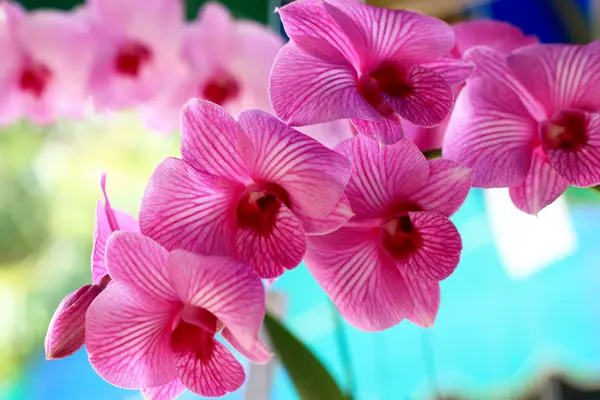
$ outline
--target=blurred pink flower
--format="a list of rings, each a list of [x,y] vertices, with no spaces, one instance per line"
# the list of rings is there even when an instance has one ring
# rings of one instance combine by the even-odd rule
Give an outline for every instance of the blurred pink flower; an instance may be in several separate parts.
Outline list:
[[[458,210],[467,196],[470,186],[470,170],[444,158],[428,161],[410,140],[403,139],[393,145],[381,147],[374,141],[358,136],[340,144],[336,150],[353,161],[352,173],[345,192],[355,216],[337,231],[326,235],[308,237],[309,245],[305,261],[310,271],[330,297],[346,320],[359,329],[374,331],[386,329],[406,318],[421,326],[431,326],[436,316],[440,299],[439,281],[449,276],[458,264],[462,247],[460,234],[448,217]]]
[[[140,213],[141,232],[156,240],[168,249],[182,249],[199,253],[231,255],[252,266],[262,278],[274,278],[295,267],[301,262],[306,250],[306,235],[326,233],[339,227],[351,216],[343,191],[350,173],[350,164],[348,160],[309,137],[289,127],[271,115],[259,110],[247,110],[241,113],[237,122],[220,107],[207,101],[191,100],[182,110],[182,160],[171,158],[164,161],[157,167],[146,190]]]
[[[569,185],[585,187],[600,185],[600,99],[596,94],[600,86],[600,41],[585,46],[571,45],[533,45],[516,50],[506,59],[489,49],[479,48],[473,50],[469,56],[476,62],[476,79],[469,83],[459,97],[449,125],[443,149],[444,155],[473,169],[473,185],[477,187],[509,187],[512,200],[518,208],[528,213],[535,214],[559,197]]]
[[[315,139],[328,148],[333,149],[340,143],[345,140],[355,136],[357,132],[353,125],[347,120],[335,120],[335,121],[295,128],[299,131]]]
[[[476,21],[462,22],[452,25],[455,36],[455,45],[451,53],[457,58],[464,58],[468,51],[479,46],[485,46],[506,57],[512,51],[518,48],[537,43],[538,39],[533,36],[528,36],[516,27],[504,22],[488,20],[478,20]],[[451,113],[446,116],[440,125],[430,128],[416,126],[407,121],[402,121],[404,133],[410,139],[423,151],[438,149],[442,147],[444,136]],[[459,84],[452,89],[455,99],[465,85]],[[467,54],[466,60],[470,61]]]
[[[182,73],[182,62],[179,55],[184,26],[184,13],[181,1],[173,0],[90,0],[84,12],[93,29],[98,47],[92,76],[91,89],[95,107],[102,109],[111,109],[136,106],[152,98],[166,88],[168,84]]]
[[[137,221],[129,215],[121,211],[112,209],[106,193],[106,177],[104,173],[101,178],[101,187],[105,201],[103,205],[99,200],[96,209],[96,220],[94,232],[94,243],[91,262],[92,266],[91,271],[93,285],[86,285],[65,297],[56,310],[50,322],[45,342],[46,358],[51,359],[64,358],[73,354],[83,346],[85,341],[85,315],[88,308],[94,299],[110,283],[111,278],[108,274],[105,263],[106,244],[109,236],[114,232],[120,230],[139,232],[139,227]]]
[[[98,296],[88,310],[86,325],[86,344],[91,364],[100,376],[116,386],[127,388],[141,388],[147,397],[169,396],[175,397],[186,388],[202,396],[221,396],[238,389],[245,381],[245,372],[242,366],[225,346],[214,338],[221,330],[223,338],[251,360],[266,362],[271,355],[257,337],[265,312],[265,291],[260,278],[247,266],[231,258],[203,256],[179,250],[170,253],[151,239],[134,232],[117,232],[110,237],[107,248],[107,264],[113,283]]]
[[[209,1],[200,9],[198,19],[187,27],[183,38],[182,53],[187,69],[181,79],[172,79],[169,87],[144,109],[144,116],[149,126],[164,132],[172,132],[178,128],[181,109],[190,98],[197,98],[208,100],[223,107],[235,117],[244,109],[250,108],[271,111],[268,89],[270,71],[276,55],[283,44],[283,40],[278,34],[255,22],[242,20],[235,21],[224,6]]]
[[[77,13],[67,13],[55,11],[39,11],[26,14],[19,4],[8,1],[0,1],[0,49],[0,119],[0,125],[5,125],[24,117],[41,124],[52,122],[60,115],[79,116],[86,102],[89,77],[94,51],[90,45],[91,33],[84,19]]]
[[[350,118],[359,132],[389,145],[402,137],[401,118],[420,126],[434,126],[439,124],[448,113],[453,103],[451,87],[463,81],[471,71],[471,67],[448,55],[454,43],[454,35],[449,25],[435,18],[410,12],[378,8],[350,0],[299,0],[279,9],[284,26],[291,39],[278,54],[271,75],[270,90],[273,106],[278,116],[291,125],[308,125],[339,119]]]

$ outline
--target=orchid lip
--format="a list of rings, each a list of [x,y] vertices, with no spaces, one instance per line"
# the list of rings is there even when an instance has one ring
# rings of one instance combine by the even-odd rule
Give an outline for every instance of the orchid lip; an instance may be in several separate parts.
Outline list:
[[[583,111],[567,109],[559,111],[549,120],[544,122],[540,125],[542,137],[545,147],[552,150],[578,151],[587,144],[588,140],[586,129],[586,115]]]
[[[260,233],[262,236],[267,237],[271,235],[274,229],[278,212],[282,204],[289,207],[290,201],[287,191],[280,186],[273,183],[256,182],[247,186],[246,191],[243,192],[238,201],[236,211],[238,227],[252,229]]]

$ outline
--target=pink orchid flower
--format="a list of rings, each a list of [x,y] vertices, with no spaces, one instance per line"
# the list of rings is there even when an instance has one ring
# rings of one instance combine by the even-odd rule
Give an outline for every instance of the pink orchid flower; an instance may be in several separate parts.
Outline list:
[[[352,173],[345,192],[355,216],[337,231],[326,235],[309,237],[309,246],[305,262],[312,274],[330,297],[346,320],[357,328],[368,331],[385,330],[406,318],[423,327],[432,325],[436,316],[440,300],[439,281],[449,276],[458,264],[462,247],[460,234],[449,218],[464,202],[470,187],[470,171],[455,162],[443,159],[428,161],[410,140],[403,139],[395,144],[381,148],[376,142],[360,136],[341,143],[336,150],[352,160]]]
[[[350,164],[348,160],[309,137],[289,127],[271,115],[259,110],[247,110],[241,113],[237,122],[219,106],[204,100],[192,100],[182,109],[182,160],[171,158],[165,160],[157,167],[146,190],[140,213],[141,232],[156,240],[169,250],[180,249],[206,254],[217,254],[234,256],[254,268],[262,278],[274,278],[297,266],[305,255],[307,234],[322,234],[338,228],[352,215],[342,193],[350,173]]]
[[[73,117],[80,115],[87,98],[88,82],[94,54],[93,48],[90,44],[91,32],[79,14],[54,11],[39,11],[28,14],[18,4],[7,1],[0,1],[0,69],[0,125],[10,124],[16,120],[25,117],[36,123],[43,124],[53,122],[58,116],[65,115]]]
[[[180,47],[184,26],[184,14],[181,1],[167,0],[90,0],[85,11],[90,24],[94,27],[95,39],[99,44],[92,77],[91,88],[95,107],[102,109],[111,109],[135,106],[151,99],[182,73],[182,62],[179,56]]]
[[[453,103],[451,87],[463,81],[471,71],[470,66],[448,55],[454,44],[454,35],[449,25],[435,18],[411,12],[378,8],[350,0],[298,0],[279,9],[286,32],[291,39],[278,54],[271,75],[270,90],[273,107],[280,118],[291,125],[300,126],[340,119],[350,118],[359,132],[389,145],[402,137],[401,120],[407,120],[416,125],[432,127],[438,125],[448,113]]]
[[[56,310],[50,322],[45,342],[46,359],[56,359],[68,357],[81,348],[85,342],[85,314],[91,303],[107,286],[111,280],[105,265],[105,255],[107,239],[114,232],[120,230],[139,232],[138,222],[132,217],[121,211],[112,209],[105,188],[106,177],[103,173],[101,180],[101,187],[105,201],[103,205],[99,200],[96,209],[96,220],[94,232],[94,244],[92,254],[92,285],[86,285],[65,297]]]
[[[533,45],[513,51],[507,60],[489,49],[477,48],[469,55],[476,63],[476,77],[460,95],[450,121],[443,149],[444,155],[473,169],[473,185],[477,187],[508,187],[513,203],[524,212],[535,214],[559,197],[569,185],[585,187],[600,185],[600,98],[595,94],[600,86],[600,41],[587,45]]]
[[[236,21],[231,16],[227,8],[217,3],[208,2],[200,9],[198,19],[186,27],[182,47],[182,56],[187,68],[186,72],[179,80],[173,79],[173,84],[168,88],[144,109],[145,119],[150,127],[165,132],[172,132],[178,128],[181,108],[191,98],[198,98],[207,100],[224,107],[228,112],[235,116],[244,109],[250,108],[271,111],[268,89],[270,71],[274,60],[283,43],[281,36],[256,22],[243,20]]]
[[[455,36],[455,45],[451,53],[454,57],[470,60],[465,56],[470,49],[480,46],[486,46],[499,53],[506,56],[515,49],[539,42],[535,36],[527,36],[518,28],[505,22],[488,20],[478,20],[458,23],[452,26]],[[407,121],[402,121],[403,130],[406,137],[410,139],[423,151],[438,149],[442,147],[444,136],[451,113],[445,117],[440,125],[430,128],[416,126]],[[455,99],[464,87],[464,83],[453,87],[453,92]]]
[[[216,256],[203,256],[179,250],[170,253],[156,242],[138,233],[119,231],[109,238],[106,255],[108,270],[113,281],[91,304],[86,317],[86,344],[90,361],[97,373],[111,384],[125,388],[141,388],[147,398],[173,398],[179,395],[184,387],[202,396],[221,396],[238,389],[246,379],[244,369],[234,356],[215,336],[219,332],[233,347],[252,360],[266,362],[271,356],[258,337],[265,311],[265,292],[261,280],[251,268],[234,259]]]

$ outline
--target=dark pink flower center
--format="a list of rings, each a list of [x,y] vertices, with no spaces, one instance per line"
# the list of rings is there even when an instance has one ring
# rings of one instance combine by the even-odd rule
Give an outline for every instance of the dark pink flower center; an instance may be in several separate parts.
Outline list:
[[[19,85],[22,91],[31,93],[34,97],[38,98],[43,95],[52,76],[51,71],[45,66],[39,63],[29,62],[22,68],[19,80]]]
[[[201,89],[201,97],[218,105],[222,105],[236,98],[239,94],[240,90],[240,86],[237,80],[230,75],[226,74],[218,74],[208,80]]]
[[[384,94],[393,97],[407,97],[414,93],[413,89],[407,82],[405,70],[395,64],[388,62],[384,62],[368,73],[362,75],[359,80],[357,86],[360,95],[372,106],[380,113],[385,116],[393,115],[394,111],[385,100]]]
[[[549,121],[542,125],[542,139],[546,148],[553,150],[578,151],[588,142],[586,131],[586,116],[584,112],[576,110],[564,110],[559,112]]]
[[[122,45],[117,52],[115,59],[115,68],[117,72],[123,75],[134,77],[138,76],[143,66],[152,60],[152,54],[150,49],[142,43],[136,42],[129,42]]]
[[[273,231],[276,222],[276,218],[282,203],[289,207],[290,203],[288,193],[280,185],[269,183],[259,183],[251,185],[241,197],[238,202],[236,211],[237,223],[240,228],[252,229],[267,238]]]
[[[171,334],[171,347],[174,352],[183,352],[190,351],[195,353],[197,358],[201,360],[205,360],[211,357],[214,345],[213,340],[214,335],[220,331],[224,326],[214,315],[207,310],[202,308],[184,305],[181,312],[180,318]]]
[[[423,243],[422,237],[412,224],[408,215],[400,215],[391,218],[384,222],[383,226],[382,241],[382,246],[394,259],[403,260],[416,253]]]

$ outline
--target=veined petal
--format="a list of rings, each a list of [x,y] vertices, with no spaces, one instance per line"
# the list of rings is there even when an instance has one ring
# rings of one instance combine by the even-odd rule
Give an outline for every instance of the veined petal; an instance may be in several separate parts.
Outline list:
[[[421,242],[416,251],[403,260],[397,260],[396,262],[403,274],[420,279],[439,281],[448,277],[455,269],[459,262],[462,249],[462,241],[459,232],[452,222],[446,216],[433,212],[408,212],[413,228],[417,233]]]
[[[533,153],[529,171],[524,181],[519,185],[510,187],[509,192],[511,198],[516,207],[527,213],[535,215],[542,209],[556,200],[568,187],[568,183],[566,179],[560,176],[552,166],[541,148],[536,148]]]
[[[600,53],[590,45],[586,46],[554,44],[541,44],[520,49],[512,53],[508,59],[508,64],[512,72],[520,81],[544,107],[549,117],[560,109],[575,108],[590,111],[600,111],[600,99],[596,94],[600,89]]]
[[[378,141],[381,145],[391,145],[403,138],[403,132],[401,120],[397,114],[393,114],[390,116],[384,117],[377,121],[358,119],[357,118],[351,119],[351,122],[359,133],[365,136]]]
[[[470,76],[474,69],[474,64],[463,60],[459,58],[455,58],[448,56],[437,59],[437,60],[422,64],[422,66],[434,72],[442,77],[448,85],[452,87],[465,81]]]
[[[115,386],[133,389],[160,386],[168,383],[177,376],[173,361],[173,354],[170,348],[171,327],[178,308],[177,304],[158,300],[121,283],[115,282],[105,289],[96,299],[89,308],[86,317],[86,344],[91,364],[101,377]]]
[[[357,46],[359,51],[362,50],[357,44],[352,42],[357,37],[349,36],[338,24],[327,11],[325,3],[321,0],[300,0],[291,3],[276,10],[280,15],[283,25],[288,36],[294,40],[303,40],[307,38],[315,39],[332,47],[350,62],[358,66],[359,58],[363,55],[357,54]]]
[[[397,267],[383,252],[379,243],[379,229],[368,230],[344,227],[328,235],[309,237],[309,248],[305,261],[308,269],[335,304],[344,318],[356,328],[367,331],[377,331],[387,329],[412,314],[412,305],[405,280]]]
[[[264,343],[259,339],[255,343],[250,352],[240,345],[229,329],[225,328],[222,332],[222,337],[230,343],[232,347],[242,354],[245,357],[254,363],[259,364],[264,364],[268,362],[273,355],[268,349]]]
[[[242,366],[228,349],[222,344],[212,338],[208,338],[212,347],[209,357],[200,357],[196,352],[192,351],[179,352],[175,354],[175,364],[178,375],[185,386],[191,391],[201,396],[214,397],[219,397],[239,389],[245,380],[245,373]]]
[[[329,233],[336,230],[345,224],[354,214],[350,206],[349,199],[344,195],[330,214],[325,217],[319,218],[312,218],[299,213],[295,213],[302,222],[305,231],[307,235],[320,235]]]
[[[419,126],[432,127],[440,124],[450,111],[454,101],[453,93],[449,85],[442,76],[430,69],[420,66],[412,66],[406,71],[405,84],[411,89],[411,93],[404,97],[393,96],[385,95],[387,103],[403,118],[414,124]]]
[[[237,257],[253,268],[262,279],[274,278],[283,274],[286,269],[293,269],[300,264],[306,251],[306,234],[299,218],[288,208],[283,203],[280,207],[274,219],[272,232],[267,236],[251,228],[238,228],[235,237]]]
[[[415,192],[408,196],[408,201],[419,205],[422,210],[435,212],[443,215],[449,217],[455,213],[464,202],[469,192],[471,185],[471,170],[453,161],[445,159],[436,159],[429,161],[430,171],[429,177],[423,186]]]
[[[350,202],[352,210],[360,218],[371,218],[384,217],[396,201],[415,191],[423,185],[429,174],[429,164],[423,155],[409,139],[403,139],[393,145],[381,148],[376,142],[363,137],[358,136],[339,144],[336,150],[352,161],[352,173],[345,192]]]
[[[183,107],[181,120],[182,124],[181,154],[183,159],[198,171],[224,177],[234,181],[243,182],[247,181],[248,175],[247,167],[238,151],[238,143],[239,127],[236,121],[221,107],[206,100],[192,99]]]
[[[228,180],[198,172],[184,161],[170,158],[163,161],[156,169],[147,186],[140,211],[140,224],[142,232],[160,243],[169,250],[180,249],[207,254],[230,254],[233,250],[233,226],[235,222],[235,206],[237,199],[243,188]]]
[[[45,342],[46,359],[58,359],[67,357],[73,354],[83,346],[85,341],[85,316],[88,308],[97,296],[102,292],[103,288],[96,285],[86,285],[66,296],[59,305],[52,318],[49,324]]]
[[[427,280],[418,279],[413,277],[405,277],[413,304],[413,309],[411,313],[407,318],[412,322],[424,328],[432,327],[436,318],[440,303],[440,287],[438,282]]]
[[[261,327],[265,312],[265,293],[263,284],[257,274],[245,264],[232,258],[213,256],[202,256],[179,250],[171,253],[169,260],[169,269],[171,280],[181,299],[186,304],[205,309],[214,315],[226,326],[245,349],[251,350],[258,339],[258,333]]]
[[[457,23],[452,25],[455,36],[455,47],[461,57],[468,49],[477,46],[487,46],[500,53],[508,54],[515,49],[533,44],[538,43],[537,37],[525,35],[519,28],[506,22],[481,19],[483,20],[470,21]]]
[[[186,389],[186,387],[178,377],[170,382],[164,385],[156,387],[142,389],[141,391],[143,396],[145,400],[174,400],[178,398]]]
[[[585,113],[585,126],[586,142],[580,149],[576,150],[551,149],[546,146],[544,150],[554,169],[571,185],[579,187],[588,187],[595,186],[600,184],[600,113]]]
[[[270,85],[270,94],[273,107],[278,117],[290,125],[309,125],[341,119],[351,118],[381,119],[378,114],[358,92],[357,83],[358,76],[355,69],[347,62],[334,53],[325,44],[320,47],[318,56],[305,50],[293,41],[289,41],[280,51],[276,59],[271,72]]]
[[[398,58],[404,61],[416,63],[431,61],[447,54],[454,45],[454,35],[450,26],[439,19],[409,11],[375,7],[355,1],[335,0],[325,0],[325,7],[330,15],[346,33],[359,54],[368,59],[361,61],[374,62]]]
[[[246,159],[251,171],[251,176],[254,181],[276,183],[286,190],[290,198],[292,211],[316,218],[320,218],[329,214],[340,200],[350,175],[350,162],[340,154],[327,148],[312,138],[291,128],[266,112],[257,110],[248,110],[240,113],[239,124],[246,133],[249,140],[250,147],[246,153]]]
[[[531,145],[538,137],[538,124],[530,115],[521,102],[517,94],[502,84],[488,79],[478,79],[471,81],[459,95],[446,132],[443,149],[444,156],[472,169],[472,183],[474,187],[506,187],[518,185],[523,181],[529,169],[532,149]]]

